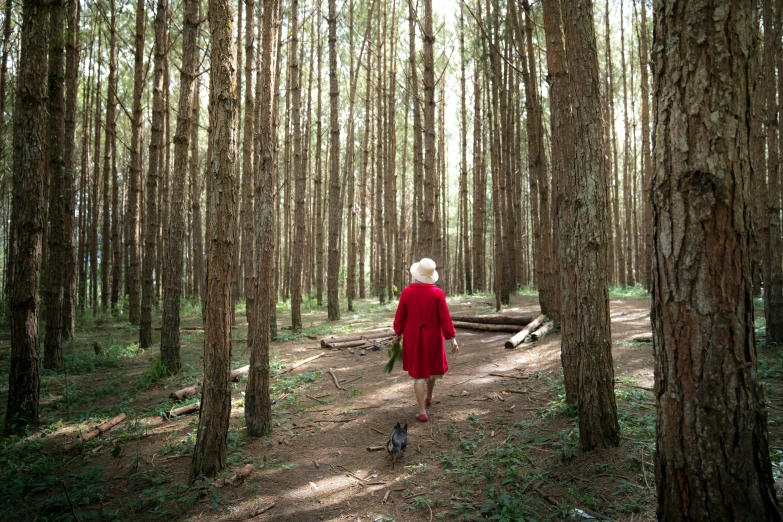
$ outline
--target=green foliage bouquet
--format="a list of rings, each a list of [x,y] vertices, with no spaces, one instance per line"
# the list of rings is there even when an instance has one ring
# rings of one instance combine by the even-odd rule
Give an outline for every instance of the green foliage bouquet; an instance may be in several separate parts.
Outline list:
[[[389,360],[384,368],[384,372],[388,374],[392,372],[394,365],[396,361],[401,360],[402,354],[402,342],[398,340],[391,344],[388,350]]]

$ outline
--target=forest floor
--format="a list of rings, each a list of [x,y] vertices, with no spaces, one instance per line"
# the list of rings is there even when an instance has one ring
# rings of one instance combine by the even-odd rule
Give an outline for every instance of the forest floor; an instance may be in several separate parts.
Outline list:
[[[126,323],[84,319],[66,353],[67,371],[43,371],[41,391],[41,428],[24,437],[0,440],[0,520],[110,520],[277,521],[576,520],[585,515],[605,520],[642,522],[655,519],[653,454],[655,429],[652,344],[631,340],[634,335],[649,332],[649,297],[627,297],[610,301],[617,402],[622,441],[618,449],[579,452],[576,412],[565,405],[559,351],[559,332],[514,350],[503,349],[505,334],[458,331],[461,353],[449,357],[450,372],[435,388],[436,403],[430,408],[430,423],[417,422],[412,383],[399,367],[389,376],[381,371],[388,358],[385,350],[359,355],[359,350],[321,350],[317,339],[328,334],[347,334],[390,325],[396,305],[362,301],[338,323],[328,324],[324,307],[307,306],[303,311],[305,330],[296,336],[283,329],[272,350],[272,396],[281,398],[273,407],[274,432],[257,440],[244,435],[243,380],[234,387],[227,470],[214,480],[186,484],[196,435],[197,414],[164,420],[161,414],[198,398],[174,405],[168,394],[200,380],[203,333],[198,305],[183,307],[183,372],[170,378],[162,375],[156,349],[143,351],[136,344],[138,330]],[[780,481],[783,456],[783,355],[760,344],[760,369],[769,408],[770,445],[776,481]],[[394,468],[385,451],[368,451],[367,447],[384,445],[396,421],[408,425],[408,452]],[[124,411],[129,420],[69,452],[63,449],[76,435]],[[493,310],[490,296],[463,296],[448,300],[452,311],[480,313]],[[6,405],[10,349],[7,329],[0,333],[0,407]],[[248,364],[245,315],[238,311],[232,367]],[[537,296],[514,295],[508,312],[538,313]],[[284,375],[283,368],[324,351],[325,355]],[[244,481],[236,477],[247,463],[256,468]],[[288,320],[288,311],[280,306],[278,319]],[[93,350],[97,341],[103,349],[99,356]],[[330,369],[344,390],[336,388]]]

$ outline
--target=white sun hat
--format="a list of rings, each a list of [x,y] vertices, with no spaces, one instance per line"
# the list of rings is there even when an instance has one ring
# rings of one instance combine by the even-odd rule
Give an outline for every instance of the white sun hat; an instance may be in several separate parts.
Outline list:
[[[433,284],[437,282],[439,277],[438,273],[436,270],[436,264],[432,259],[424,258],[418,262],[413,264],[410,269],[411,276],[415,281],[423,283]]]

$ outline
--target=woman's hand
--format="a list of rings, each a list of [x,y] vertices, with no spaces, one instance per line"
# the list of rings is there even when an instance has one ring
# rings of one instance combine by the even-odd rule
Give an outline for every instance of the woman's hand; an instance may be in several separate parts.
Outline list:
[[[397,342],[401,342],[402,336],[400,335],[396,335],[393,339],[392,344],[399,343]]]
[[[451,353],[454,354],[455,354],[459,352],[459,346],[457,342],[456,337],[452,338],[451,341],[452,346]]]

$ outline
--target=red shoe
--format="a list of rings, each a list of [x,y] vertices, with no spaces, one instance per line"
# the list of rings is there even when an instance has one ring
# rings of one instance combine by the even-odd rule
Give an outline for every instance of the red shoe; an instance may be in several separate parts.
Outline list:
[[[430,397],[425,399],[425,405],[427,406],[431,406],[434,401],[434,395]]]
[[[428,416],[425,414],[420,414],[416,416],[416,419],[422,422],[427,422],[428,420]]]

